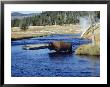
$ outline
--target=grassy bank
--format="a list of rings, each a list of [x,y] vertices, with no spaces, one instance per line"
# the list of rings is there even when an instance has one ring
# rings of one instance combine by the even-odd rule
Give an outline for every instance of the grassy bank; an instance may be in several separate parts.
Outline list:
[[[94,34],[94,44],[93,46],[93,42],[90,44],[83,45],[79,46],[80,47],[76,49],[75,54],[82,55],[86,55],[99,56],[100,54],[100,27],[98,23],[97,25],[92,27],[86,31],[82,38],[91,39],[92,40],[91,36]]]
[[[11,30],[11,39],[13,40],[17,40],[26,38],[37,37],[50,35],[57,34],[76,34],[81,32],[80,27],[79,25],[65,25],[61,26],[57,25],[52,25],[54,26],[30,26],[29,29],[28,29],[25,31],[22,30],[18,27],[13,27]]]
[[[98,56],[100,55],[100,47],[97,45],[88,44],[86,45],[81,45],[75,52],[75,54],[81,55],[85,55]]]

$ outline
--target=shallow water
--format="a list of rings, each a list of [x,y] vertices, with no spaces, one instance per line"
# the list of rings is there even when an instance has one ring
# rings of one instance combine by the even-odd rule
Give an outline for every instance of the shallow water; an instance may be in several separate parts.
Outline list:
[[[79,45],[91,42],[91,41],[83,39],[73,37],[77,35],[55,35],[51,36],[43,37],[27,39],[15,41],[12,41],[12,48],[11,52],[12,56],[11,63],[11,73],[13,77],[48,77],[96,77],[100,76],[100,59],[99,57],[87,56],[79,56],[74,54],[74,52],[70,54],[66,53],[57,53],[54,51],[50,51],[49,49],[45,48],[46,49],[32,50],[23,50],[22,48],[25,44],[29,44],[46,43],[51,42],[57,40],[63,40],[68,42],[72,42],[73,44],[73,50],[77,48]]]

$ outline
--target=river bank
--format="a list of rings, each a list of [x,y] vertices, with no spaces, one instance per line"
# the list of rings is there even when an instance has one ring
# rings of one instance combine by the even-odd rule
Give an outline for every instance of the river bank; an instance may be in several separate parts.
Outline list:
[[[81,30],[80,25],[65,25],[61,26],[57,25],[52,25],[54,26],[30,26],[28,30],[24,31],[22,30],[18,27],[14,27],[12,28],[11,39],[12,41],[17,40],[32,38],[41,37],[50,36],[55,34],[55,35],[59,34],[63,35],[61,34],[77,34],[81,33]],[[82,45],[77,48],[75,52],[75,54],[80,55],[89,55],[96,56],[98,55],[99,57],[100,53],[100,29],[99,25],[92,27],[86,31],[84,35],[81,37],[86,39],[90,39],[92,40],[91,36],[93,36],[93,33],[91,32],[94,32],[95,39],[94,42],[95,40],[95,44],[93,47],[93,44],[88,44]],[[79,36],[76,38],[80,38]],[[67,39],[71,39],[70,37]],[[32,44],[30,47],[32,46],[33,48]],[[67,38],[66,36],[65,39]]]
[[[80,25],[64,25],[62,26],[58,25],[54,25],[52,26],[30,26],[29,29],[28,29],[25,31],[22,30],[18,27],[13,27],[11,30],[11,40],[15,40],[26,39],[35,37],[39,37],[51,35],[58,34],[77,34],[81,32],[81,30]]]
[[[76,49],[75,54],[82,55],[89,55],[96,56],[100,56],[100,24],[97,24],[91,27],[86,31],[82,37],[82,38],[91,39],[92,41],[92,43],[90,44],[82,45],[78,47],[80,48]]]

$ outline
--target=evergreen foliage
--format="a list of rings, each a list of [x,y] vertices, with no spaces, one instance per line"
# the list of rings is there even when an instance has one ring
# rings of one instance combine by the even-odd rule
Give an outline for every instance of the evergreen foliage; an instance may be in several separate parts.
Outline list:
[[[21,19],[15,19],[11,21],[11,26],[14,27],[19,27],[24,30],[29,28],[27,27],[31,25],[34,26],[39,26],[54,25],[60,25],[71,24],[75,24],[79,23],[79,21],[80,17],[84,16],[88,16],[88,12],[90,11],[45,11],[43,12],[38,15],[34,15],[30,17],[28,17]],[[94,11],[95,15],[95,17],[100,18],[100,12],[98,11]]]

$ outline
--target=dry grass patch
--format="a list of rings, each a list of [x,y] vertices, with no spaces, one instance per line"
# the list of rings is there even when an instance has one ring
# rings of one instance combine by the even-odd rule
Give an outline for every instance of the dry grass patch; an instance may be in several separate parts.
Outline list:
[[[75,54],[81,55],[79,54],[84,55],[98,56],[100,55],[100,47],[97,45],[88,44],[86,45],[81,45],[77,50],[76,48]]]
[[[74,34],[82,32],[81,31],[80,26],[78,25],[64,25],[62,26],[58,25],[55,25],[51,26],[30,26],[29,29],[28,29],[25,31],[22,30],[18,27],[13,27],[11,30],[11,38],[13,39],[17,39],[15,40],[20,39],[34,37],[45,36],[55,34]]]

